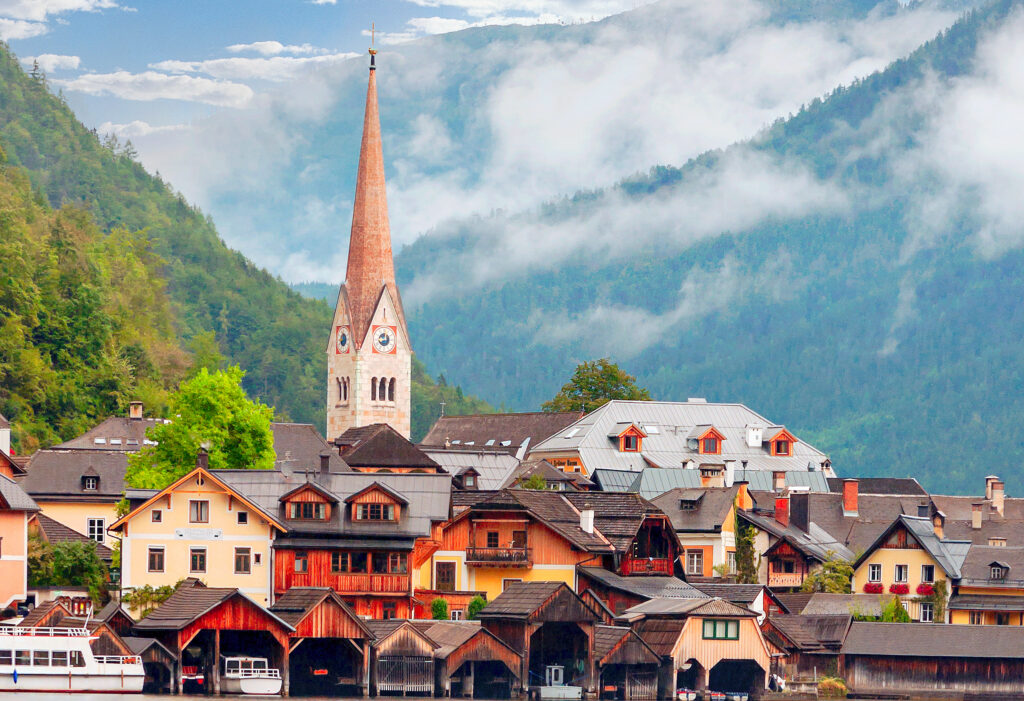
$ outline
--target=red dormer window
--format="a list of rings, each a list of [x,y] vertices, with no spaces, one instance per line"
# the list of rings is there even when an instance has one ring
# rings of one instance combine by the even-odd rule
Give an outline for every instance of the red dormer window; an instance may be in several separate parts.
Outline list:
[[[793,455],[793,449],[797,439],[785,429],[781,429],[778,433],[771,437],[769,442],[770,452],[772,456],[785,457],[789,457]]]
[[[696,448],[699,454],[706,455],[717,455],[722,453],[722,446],[725,436],[712,426],[707,427],[697,427],[696,431],[690,436],[691,445],[691,449]],[[696,445],[694,446],[692,442],[696,438]]]
[[[296,520],[326,520],[327,516],[326,504],[322,502],[293,502],[289,504],[289,519]]]
[[[720,454],[721,450],[721,443],[716,437],[709,437],[702,439],[700,449],[700,454]]]
[[[626,435],[621,437],[621,444],[620,448],[621,452],[638,452],[640,448],[640,438],[636,435]]]
[[[779,440],[775,442],[775,448],[774,446],[775,455],[780,456],[790,456],[790,442],[786,440]]]

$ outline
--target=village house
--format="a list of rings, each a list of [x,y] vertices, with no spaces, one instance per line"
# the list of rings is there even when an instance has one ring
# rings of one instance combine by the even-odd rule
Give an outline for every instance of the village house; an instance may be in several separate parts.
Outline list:
[[[39,507],[25,491],[7,475],[0,474],[0,546],[0,611],[25,601],[28,595],[28,523],[32,516],[39,511]]]
[[[960,578],[953,584],[953,591],[948,603],[950,623],[978,625],[1024,625],[1024,547],[972,545],[960,567]]]
[[[640,472],[646,468],[683,468],[705,471],[715,468],[723,473],[726,486],[731,486],[737,473],[749,471],[819,472],[834,477],[828,456],[795,436],[783,426],[776,425],[741,404],[710,403],[700,398],[684,402],[612,400],[530,449],[529,458],[542,458],[569,471],[581,472],[589,477],[597,468]]]
[[[498,492],[478,493],[478,499],[465,507],[443,528],[441,545],[430,559],[429,568],[421,574],[421,582],[432,581],[431,588],[441,592],[480,591],[491,601],[512,584],[521,581],[559,581],[575,587],[577,564],[592,563],[624,576],[640,574],[673,575],[680,547],[666,516],[652,504],[634,494],[609,494],[597,492],[564,492],[506,489]]]
[[[438,473],[444,471],[441,466],[388,424],[373,424],[368,426],[351,427],[331,442],[338,448],[340,458],[354,471],[366,473],[378,472],[387,473]]]

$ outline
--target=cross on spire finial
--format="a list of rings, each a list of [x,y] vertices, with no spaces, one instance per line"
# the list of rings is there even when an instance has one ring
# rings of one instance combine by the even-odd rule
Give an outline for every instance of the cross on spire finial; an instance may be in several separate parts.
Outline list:
[[[371,46],[368,51],[370,55],[371,60],[370,65],[372,71],[375,67],[375,56],[378,51],[374,48],[375,42],[375,23],[371,23]]]

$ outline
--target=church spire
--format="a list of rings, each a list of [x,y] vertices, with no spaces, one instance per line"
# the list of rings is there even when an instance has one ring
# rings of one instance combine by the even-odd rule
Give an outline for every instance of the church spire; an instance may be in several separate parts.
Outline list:
[[[353,212],[345,283],[352,320],[353,340],[357,348],[362,345],[384,286],[388,288],[398,308],[399,317],[403,316],[395,280],[387,203],[380,123],[378,114],[375,59],[376,50],[370,48],[371,60]],[[404,328],[404,318],[399,318],[400,324]]]

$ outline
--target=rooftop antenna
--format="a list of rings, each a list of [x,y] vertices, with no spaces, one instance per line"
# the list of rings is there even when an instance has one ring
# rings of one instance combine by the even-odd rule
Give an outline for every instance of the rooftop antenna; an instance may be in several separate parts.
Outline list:
[[[446,402],[442,400],[441,402],[440,400],[440,417],[444,418],[445,414],[445,410]]]

